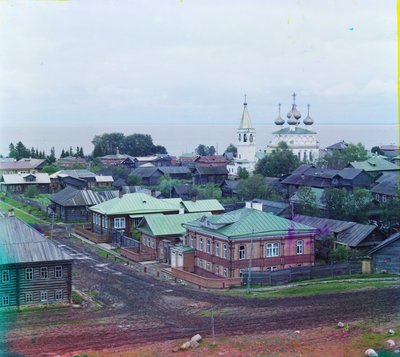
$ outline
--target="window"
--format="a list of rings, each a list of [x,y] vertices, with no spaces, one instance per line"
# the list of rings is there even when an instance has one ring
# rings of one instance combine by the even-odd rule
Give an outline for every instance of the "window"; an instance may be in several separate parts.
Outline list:
[[[220,275],[220,266],[217,265],[215,268],[216,275]]]
[[[202,268],[203,268],[203,262],[200,258],[199,260],[199,267]]]
[[[269,257],[275,257],[279,256],[279,243],[277,242],[273,243],[267,243],[266,246],[266,256]]]
[[[227,270],[225,267],[223,271],[223,276],[226,277],[228,276],[227,271]]]
[[[41,291],[40,294],[40,301],[43,302],[47,302],[48,300],[48,295],[47,291]]]
[[[41,275],[41,279],[47,279],[48,277],[48,271],[47,267],[41,267],[40,270]]]
[[[154,240],[151,240],[151,248],[155,249],[153,248],[155,248],[155,244]]]
[[[5,283],[10,281],[10,277],[9,270],[3,270],[2,273],[2,282]]]
[[[211,248],[211,244],[210,240],[207,240],[206,245],[206,252],[210,254]]]
[[[199,243],[199,250],[202,251],[203,249],[203,240],[204,239],[200,238]]]
[[[124,217],[120,217],[118,218],[114,218],[114,228],[117,229],[125,229],[125,219]]]
[[[386,195],[382,195],[382,202],[386,202],[387,200],[387,199]]]
[[[220,255],[219,249],[220,247],[219,242],[216,242],[215,245],[215,255],[218,256]]]
[[[190,247],[193,248],[194,248],[194,239],[191,235],[190,237]]]
[[[243,277],[244,269],[240,269],[239,272],[239,276],[242,278]]]
[[[33,280],[33,268],[26,268],[25,270],[26,276],[26,280]]]
[[[55,300],[62,300],[63,298],[63,291],[61,290],[56,290],[55,293]]]
[[[150,247],[150,238],[147,238],[147,246]]]
[[[2,305],[4,306],[8,306],[9,304],[9,297],[10,296],[6,295],[2,297]]]
[[[206,268],[209,272],[211,269],[211,264],[208,262],[207,261]]]
[[[245,245],[240,245],[239,248],[239,260],[243,260],[246,259],[245,249]]]
[[[25,296],[25,302],[28,303],[33,303],[33,294],[31,293],[27,293]]]
[[[379,203],[380,199],[380,195],[379,194],[375,194],[375,198]]]
[[[225,258],[227,258],[227,246],[225,243],[223,246],[223,258],[227,259]]]
[[[271,267],[267,267],[267,271],[276,271],[277,269],[277,267],[275,266],[269,266]]]
[[[299,255],[303,254],[303,242],[302,240],[298,240],[297,243],[297,254]]]

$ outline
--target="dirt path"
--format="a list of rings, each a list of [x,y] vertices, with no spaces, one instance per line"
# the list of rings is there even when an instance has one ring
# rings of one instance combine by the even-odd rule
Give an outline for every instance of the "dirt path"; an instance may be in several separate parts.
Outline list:
[[[70,308],[43,311],[39,313],[23,312],[18,314],[15,321],[4,322],[9,330],[7,341],[12,350],[20,353],[24,356],[37,356],[83,350],[99,350],[112,347],[131,346],[157,341],[183,339],[196,333],[206,336],[210,336],[210,319],[207,311],[213,306],[216,312],[215,327],[219,335],[236,335],[273,332],[287,330],[292,331],[334,325],[339,321],[369,320],[386,321],[400,313],[400,287],[380,289],[369,289],[357,292],[304,297],[272,299],[248,299],[196,290],[160,281],[132,268],[99,257],[96,253],[96,247],[85,245],[72,240],[57,238],[57,243],[76,258],[73,275],[75,287],[86,291],[102,303],[105,307],[95,310],[88,307],[79,310]]]

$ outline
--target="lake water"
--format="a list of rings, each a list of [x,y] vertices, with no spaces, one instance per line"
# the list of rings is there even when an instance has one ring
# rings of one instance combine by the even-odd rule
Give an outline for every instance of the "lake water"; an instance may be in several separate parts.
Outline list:
[[[67,125],[60,126],[34,126],[14,127],[10,125],[0,125],[0,154],[8,155],[8,146],[10,142],[14,143],[21,141],[28,147],[34,147],[43,150],[48,154],[52,146],[54,146],[58,157],[62,148],[82,146],[86,154],[93,150],[92,140],[94,136],[108,132],[121,132],[127,135],[138,133],[151,134],[154,143],[165,146],[170,154],[179,155],[185,152],[192,152],[198,144],[213,145],[217,148],[219,153],[223,153],[224,149],[231,143],[235,143],[237,125],[124,125],[120,124],[112,125]],[[320,147],[325,147],[342,140],[353,143],[362,142],[368,150],[375,145],[390,144],[399,144],[399,132],[397,124],[387,125],[366,124],[364,125],[313,125],[312,130],[317,131]],[[256,125],[256,142],[258,149],[264,149],[272,138],[272,132],[278,129],[276,125]]]

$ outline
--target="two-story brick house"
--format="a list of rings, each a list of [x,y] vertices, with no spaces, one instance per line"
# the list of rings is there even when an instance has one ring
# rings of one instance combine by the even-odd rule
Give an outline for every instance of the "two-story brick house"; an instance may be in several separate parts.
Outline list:
[[[279,217],[272,214],[249,208],[245,208],[220,215],[204,217],[195,221],[183,225],[187,230],[185,241],[186,245],[194,249],[194,273],[211,278],[219,277],[230,278],[240,277],[245,269],[249,268],[251,258],[252,271],[264,271],[282,269],[292,267],[314,265],[314,241],[316,232],[314,228]]]

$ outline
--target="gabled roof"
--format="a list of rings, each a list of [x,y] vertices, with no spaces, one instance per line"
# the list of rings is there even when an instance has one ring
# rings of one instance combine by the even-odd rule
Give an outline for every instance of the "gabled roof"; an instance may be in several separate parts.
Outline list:
[[[127,193],[121,197],[118,197],[91,207],[89,208],[91,211],[109,215],[128,214],[141,214],[163,212],[175,212],[179,211],[176,206],[143,193]]]
[[[173,188],[178,195],[181,195],[188,194],[193,185],[190,184],[183,184],[179,185],[174,185]]]
[[[112,176],[106,176],[100,175],[96,175],[95,178],[96,182],[100,183],[109,182],[114,182],[114,180]]]
[[[143,166],[136,168],[135,169],[131,171],[131,175],[140,177],[144,178],[148,178],[154,175],[158,170],[158,168],[154,167],[141,167]]]
[[[350,165],[355,168],[364,170],[367,172],[382,171],[395,170],[399,170],[399,166],[379,157],[371,157],[364,161],[359,161],[351,162]]]
[[[31,162],[17,161],[18,162],[12,161],[0,161],[0,170],[29,170],[33,169],[33,168],[30,163]]]
[[[326,147],[326,149],[335,150],[343,150],[347,148],[348,146],[348,144],[342,140],[342,141],[332,145]]]
[[[98,204],[106,201],[106,197],[99,194],[99,193],[89,190],[79,190],[69,186],[62,190],[57,193],[52,195],[50,199],[51,201],[56,203],[62,206],[90,206]]]
[[[262,208],[263,212],[269,212],[275,214],[273,215],[278,215],[285,211],[289,206],[289,204],[284,202],[267,200],[261,199],[254,199],[250,202],[254,203],[258,203],[262,204]]]
[[[228,173],[228,171],[226,167],[224,166],[197,166],[195,170],[195,175],[227,175]]]
[[[276,216],[271,213],[266,213],[258,210],[246,208],[243,208],[238,210],[219,215],[202,218],[193,222],[188,223],[183,226],[198,231],[223,236],[229,239],[233,239],[248,238],[252,236],[282,235],[287,236],[303,233],[314,233],[314,228]]]
[[[342,170],[338,171],[337,175],[342,178],[345,179],[351,180],[355,178],[363,172],[363,170],[362,169],[350,168],[343,168]]]
[[[60,261],[69,261],[73,259],[56,245],[47,239],[32,227],[15,217],[7,217],[5,218],[0,218],[0,265],[7,264],[28,263],[37,262]]]
[[[160,214],[148,215],[144,216],[143,219],[138,228],[138,230],[148,233],[154,236],[181,235],[185,233],[186,229],[181,225],[184,223],[190,222],[200,218],[203,216],[208,216],[212,213],[206,212],[200,213],[177,214],[169,215],[164,215]]]
[[[200,200],[192,201],[190,200],[186,201],[182,201],[182,204],[187,212],[191,213],[200,212],[202,212],[225,211],[224,207],[220,204],[218,200],[214,199],[204,199]]]
[[[48,174],[46,173],[37,173],[33,174],[4,174],[3,176],[4,184],[50,184],[50,178]],[[26,180],[29,176],[33,176],[35,180],[31,181]]]
[[[367,225],[349,221],[343,221],[331,219],[301,215],[296,215],[293,220],[310,226],[315,228],[319,230],[321,236],[325,237],[333,233],[336,235],[336,240],[341,243],[346,244],[351,247],[356,247],[376,229],[376,226],[372,225]]]
[[[164,174],[187,174],[191,172],[187,166],[166,166],[164,167],[159,167],[158,169]]]
[[[201,156],[197,157],[194,161],[197,163],[204,163],[208,164],[217,163],[227,163],[227,161],[223,155],[214,155],[212,156]]]
[[[400,239],[400,232],[397,232],[387,238],[371,250],[368,253],[368,255],[372,255],[371,254],[376,252],[399,239]]]
[[[398,197],[399,195],[399,176],[397,175],[386,175],[386,174],[381,177],[380,178],[378,184],[374,186],[370,191],[374,194],[382,194],[384,195]]]
[[[225,186],[231,190],[236,190],[238,185],[240,181],[241,180],[223,180],[225,181],[221,184],[220,185],[221,188]]]
[[[75,170],[61,170],[50,175],[50,178],[57,178],[58,176],[63,177],[71,176],[69,177],[71,177],[83,179],[88,178],[94,178],[96,175],[92,172],[86,169],[79,169]]]

